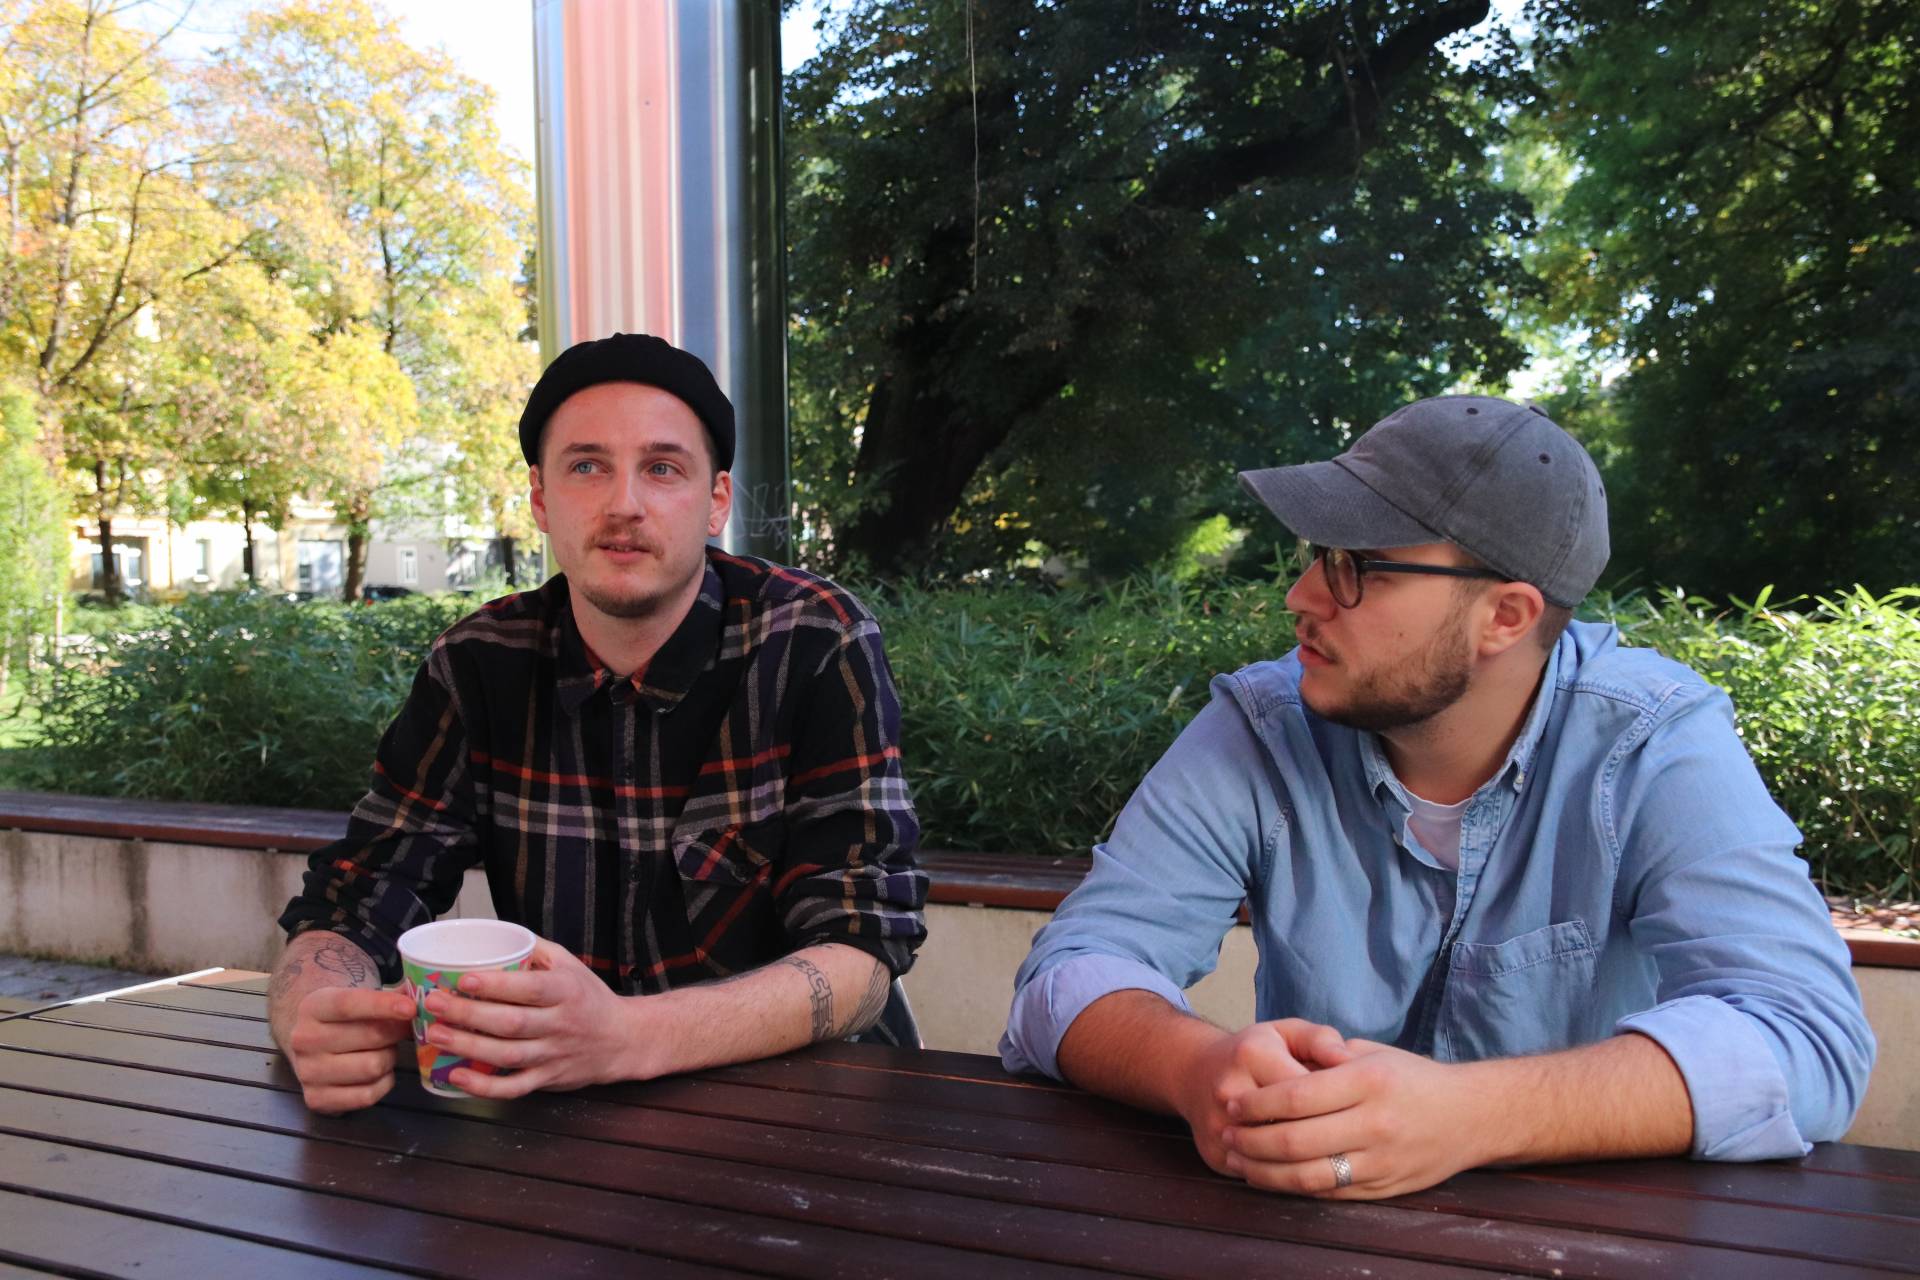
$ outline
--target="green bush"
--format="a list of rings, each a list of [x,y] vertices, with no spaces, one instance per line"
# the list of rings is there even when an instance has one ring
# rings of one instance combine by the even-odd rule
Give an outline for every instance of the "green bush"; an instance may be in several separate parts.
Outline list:
[[[190,598],[173,608],[144,610],[139,631],[106,630],[98,638],[105,660],[66,667],[41,706],[40,740],[19,771],[27,784],[47,789],[134,797],[345,809],[365,790],[375,744],[407,692],[421,657],[436,634],[473,605],[468,599],[419,597],[373,607],[316,603],[295,605],[260,594],[224,593]]]
[[[1048,593],[1028,587],[935,591],[913,589],[863,593],[881,619],[903,706],[903,758],[929,847],[1081,854],[1105,834],[1141,777],[1206,701],[1212,676],[1288,650],[1294,642],[1280,587],[1202,580],[1185,584],[1166,578],[1127,583],[1099,594],[1080,589]]]
[[[904,709],[903,754],[928,846],[1077,855],[1106,833],[1138,781],[1205,701],[1212,676],[1286,651],[1294,641],[1279,586],[1207,578],[1138,580],[1102,590],[868,588],[861,593],[881,620]],[[27,758],[28,785],[100,794],[345,808],[363,791],[374,748],[433,636],[475,604],[465,597],[417,597],[372,607],[286,603],[244,594],[203,598],[152,613],[148,629],[103,636],[110,662],[69,674],[42,708],[41,739]],[[1920,588],[1877,599],[1861,591],[1791,609],[1762,602],[1727,610],[1678,595],[1595,600],[1588,615],[1616,620],[1630,643],[1652,646],[1693,667],[1733,695],[1740,730],[1774,794],[1806,835],[1805,855],[1828,890],[1894,898],[1915,890],[1914,841],[1920,834],[1920,732],[1909,713],[1920,701]]]
[[[1739,731],[1774,796],[1806,837],[1802,852],[1828,890],[1882,898],[1912,897],[1916,886],[1915,844],[1920,834],[1920,675],[1920,588],[1904,588],[1880,598],[1859,588],[1836,597],[1771,605],[1766,597],[1728,609],[1680,594],[1616,602],[1609,611],[1629,643],[1652,647],[1691,667],[1730,694]]]
[[[115,636],[137,633],[159,625],[166,617],[166,607],[134,601],[124,601],[114,606],[107,606],[89,593],[71,600],[63,621],[64,633],[69,636],[83,636],[102,641]]]

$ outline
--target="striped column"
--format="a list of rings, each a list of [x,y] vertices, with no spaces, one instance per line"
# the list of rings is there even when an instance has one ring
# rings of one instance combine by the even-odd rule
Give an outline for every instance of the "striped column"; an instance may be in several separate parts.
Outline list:
[[[656,334],[705,358],[735,407],[738,421],[734,515],[721,540],[728,550],[790,560],[786,368],[778,0],[534,0],[540,339],[544,361],[578,341],[622,331]]]

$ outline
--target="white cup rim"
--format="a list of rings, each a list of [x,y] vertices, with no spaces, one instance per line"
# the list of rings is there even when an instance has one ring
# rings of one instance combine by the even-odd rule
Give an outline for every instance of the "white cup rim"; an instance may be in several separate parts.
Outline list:
[[[518,924],[493,919],[473,918],[453,918],[417,926],[404,932],[398,940],[398,947],[405,960],[423,968],[469,971],[503,967],[526,958],[531,952],[537,939],[531,931]],[[475,958],[463,958],[457,961],[434,955],[434,944],[453,934],[473,934],[483,929],[500,934],[499,946],[481,953]]]

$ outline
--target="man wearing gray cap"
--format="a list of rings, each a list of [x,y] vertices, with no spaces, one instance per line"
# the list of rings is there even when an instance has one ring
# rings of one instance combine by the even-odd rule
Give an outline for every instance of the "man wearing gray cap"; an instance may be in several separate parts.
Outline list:
[[[1294,652],[1216,679],[1212,699],[1140,785],[1085,879],[1038,936],[1020,972],[1001,1056],[1010,1070],[1038,1070],[1126,1101],[1183,1116],[1210,1167],[1259,1187],[1343,1199],[1412,1192],[1479,1165],[1670,1153],[1733,1161],[1795,1156],[1844,1132],[1863,1095],[1875,1050],[1843,947],[1795,849],[1799,833],[1771,800],[1738,738],[1726,695],[1653,651],[1622,648],[1612,627],[1569,620],[1609,558],[1605,494],[1586,451],[1538,410],[1482,396],[1424,399],[1387,417],[1333,461],[1243,473],[1241,483],[1301,539],[1300,575],[1286,596],[1298,624]],[[1259,955],[1255,1024],[1233,1035],[1193,1016],[1182,991],[1208,972],[1244,898]]]

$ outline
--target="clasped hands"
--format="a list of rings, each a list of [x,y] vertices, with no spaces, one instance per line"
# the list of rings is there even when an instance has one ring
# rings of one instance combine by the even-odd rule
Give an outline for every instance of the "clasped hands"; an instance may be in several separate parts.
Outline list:
[[[1203,1160],[1216,1171],[1264,1189],[1340,1199],[1374,1199],[1420,1190],[1496,1158],[1489,1131],[1499,1100],[1476,1096],[1468,1067],[1444,1063],[1364,1039],[1343,1039],[1335,1029],[1296,1018],[1257,1024],[1219,1041],[1203,1053],[1181,1108]],[[1345,1155],[1352,1183],[1339,1188],[1331,1156]]]

